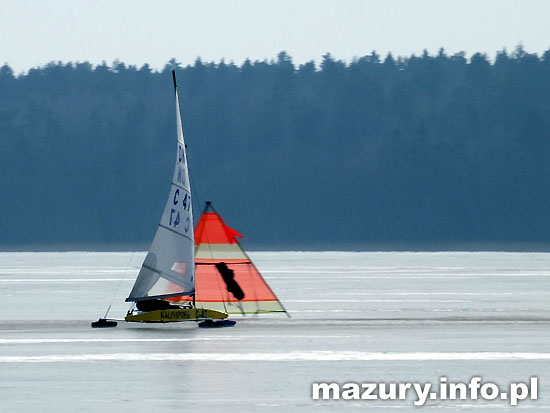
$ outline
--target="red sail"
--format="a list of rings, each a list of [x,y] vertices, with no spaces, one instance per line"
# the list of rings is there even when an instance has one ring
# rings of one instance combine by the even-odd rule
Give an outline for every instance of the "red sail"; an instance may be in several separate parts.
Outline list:
[[[209,205],[201,217],[195,229],[195,270],[196,306],[200,307],[224,311],[230,313],[247,313],[286,312],[284,308],[239,243],[238,238],[244,238],[240,233],[226,225],[220,215],[216,212],[208,212],[208,209],[214,209]]]
[[[219,215],[215,212],[207,212],[203,213],[195,230],[195,245],[208,244],[231,244],[238,243],[236,237],[245,238],[235,230],[227,226]]]

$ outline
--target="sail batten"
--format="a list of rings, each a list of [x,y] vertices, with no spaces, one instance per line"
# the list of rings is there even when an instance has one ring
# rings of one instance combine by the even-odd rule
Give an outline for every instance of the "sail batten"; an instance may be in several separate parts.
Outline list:
[[[159,227],[163,228],[174,233],[190,240],[193,241],[193,240],[194,239],[189,236],[179,232],[169,227],[167,227],[161,224],[159,224]]]
[[[195,294],[195,291],[187,291],[183,292],[168,294],[163,294],[150,296],[140,297],[129,297],[124,301],[129,302],[135,302],[148,300],[155,299],[160,299],[177,297],[184,296],[191,296]]]

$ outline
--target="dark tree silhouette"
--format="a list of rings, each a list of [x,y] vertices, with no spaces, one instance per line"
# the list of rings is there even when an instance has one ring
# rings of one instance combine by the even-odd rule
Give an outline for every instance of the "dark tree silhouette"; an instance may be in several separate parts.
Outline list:
[[[374,52],[345,64],[326,53],[318,67],[312,62],[296,66],[286,52],[279,53],[274,61],[210,62],[199,59],[184,68],[173,58],[160,73],[145,65],[140,68],[118,61],[93,67],[89,62],[53,63],[17,76],[6,63],[0,69],[0,115],[1,163],[0,244],[6,248],[69,245],[110,247],[151,240],[167,191],[174,153],[175,120],[170,71],[175,67],[179,79],[183,116],[196,200],[212,200],[227,220],[246,235],[250,244],[270,248],[375,248],[451,248],[477,244],[515,247],[519,243],[548,244],[550,234],[550,50],[539,57],[519,47],[512,52],[500,51],[493,62],[478,52],[468,60],[463,53],[394,57],[381,57]]]

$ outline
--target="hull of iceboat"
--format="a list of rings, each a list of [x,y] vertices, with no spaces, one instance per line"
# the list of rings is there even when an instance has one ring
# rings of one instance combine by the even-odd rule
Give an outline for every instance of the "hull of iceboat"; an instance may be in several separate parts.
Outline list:
[[[141,312],[128,315],[125,317],[125,321],[130,322],[163,323],[170,322],[191,321],[209,319],[224,319],[228,317],[227,313],[214,310],[198,308],[186,308],[182,309],[177,309],[157,310],[146,312]]]

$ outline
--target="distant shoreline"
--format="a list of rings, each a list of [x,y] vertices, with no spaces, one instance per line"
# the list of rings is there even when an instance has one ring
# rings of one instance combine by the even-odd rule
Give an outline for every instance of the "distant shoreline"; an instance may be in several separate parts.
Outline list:
[[[245,244],[247,251],[271,251],[275,252],[282,251],[322,252],[326,251],[345,252],[550,252],[550,244],[540,243],[377,243],[370,244],[357,244],[339,245],[319,244],[315,245],[295,244],[277,245]],[[149,248],[149,243],[140,243],[136,244],[74,244],[0,245],[0,252],[139,252],[146,252]]]

